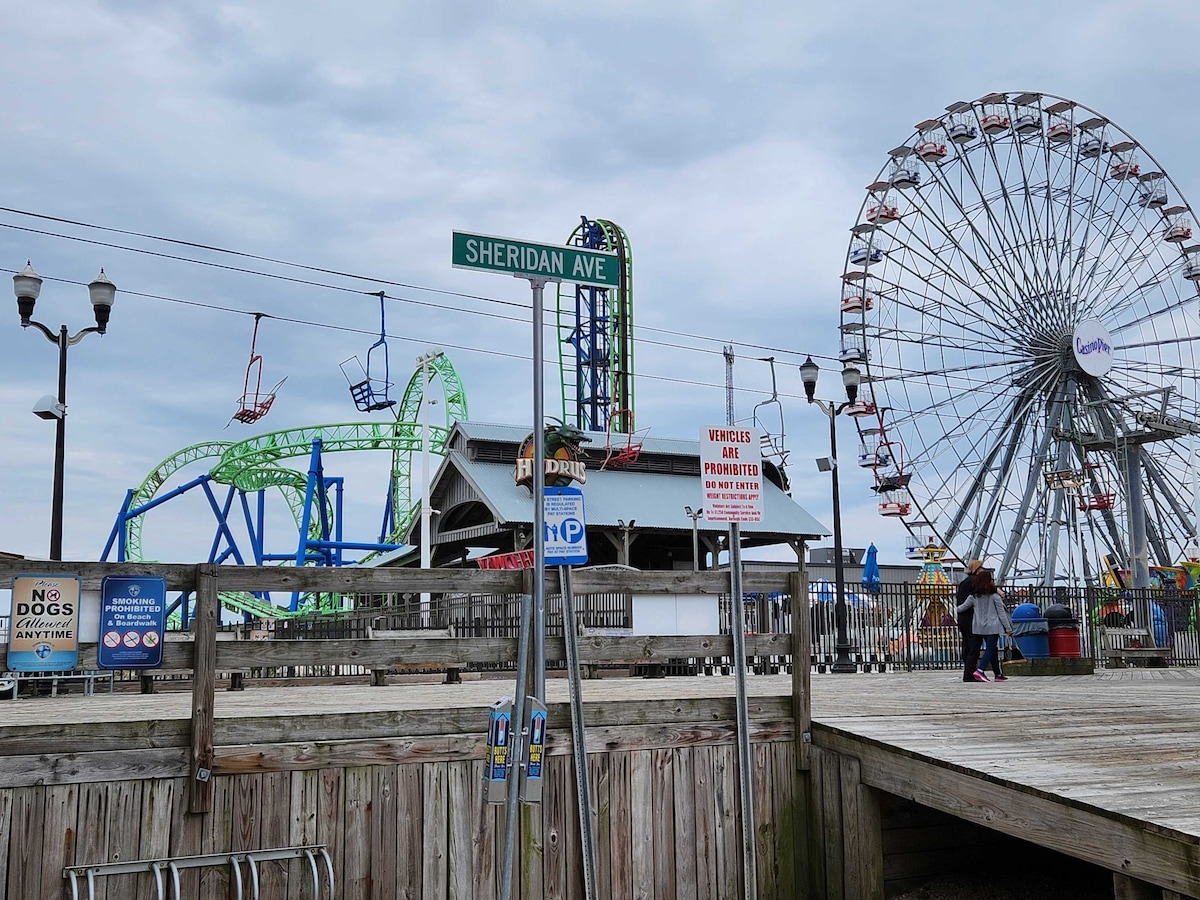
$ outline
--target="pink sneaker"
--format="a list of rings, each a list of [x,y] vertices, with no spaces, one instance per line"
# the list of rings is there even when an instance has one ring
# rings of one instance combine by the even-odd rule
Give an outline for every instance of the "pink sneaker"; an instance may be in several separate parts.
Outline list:
[[[973,674],[974,680],[978,682],[988,682],[989,680],[988,676],[983,672],[977,669]]]

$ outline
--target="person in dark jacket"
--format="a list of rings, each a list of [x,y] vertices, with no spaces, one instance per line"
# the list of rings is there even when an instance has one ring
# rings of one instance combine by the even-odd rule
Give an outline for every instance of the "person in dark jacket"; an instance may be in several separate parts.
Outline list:
[[[973,607],[968,607],[958,614],[957,624],[960,631],[961,639],[964,682],[974,682],[974,672],[978,667],[983,641],[982,636],[973,633]],[[974,592],[974,576],[983,566],[982,560],[974,559],[966,565],[966,575],[956,588],[956,606],[960,608]]]
[[[984,670],[990,665],[994,673],[994,682],[1008,681],[1003,674],[999,659],[999,637],[1001,633],[1012,636],[1012,624],[1002,596],[998,591],[991,570],[981,569],[973,577],[973,592],[957,610],[960,614],[967,609],[973,609],[972,627],[975,634],[983,636],[984,650],[979,666],[971,675],[975,681],[985,682],[989,680]]]

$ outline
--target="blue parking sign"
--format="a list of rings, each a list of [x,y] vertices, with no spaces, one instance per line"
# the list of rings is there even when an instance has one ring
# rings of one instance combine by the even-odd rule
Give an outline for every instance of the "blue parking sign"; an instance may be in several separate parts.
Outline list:
[[[544,516],[544,553],[546,566],[581,565],[586,563],[588,559],[583,495],[580,489],[572,487],[554,487],[546,486],[545,491]]]

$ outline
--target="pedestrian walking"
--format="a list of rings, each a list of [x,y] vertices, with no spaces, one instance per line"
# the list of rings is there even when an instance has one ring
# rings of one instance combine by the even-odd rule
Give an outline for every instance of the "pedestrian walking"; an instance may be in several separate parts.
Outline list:
[[[982,638],[973,632],[973,607],[963,607],[966,601],[974,591],[974,576],[984,566],[980,559],[973,559],[966,565],[966,574],[956,589],[957,623],[961,639],[961,656],[963,663],[963,682],[974,682],[974,672],[979,666],[979,660],[982,648]]]
[[[1000,664],[998,641],[1001,633],[1012,636],[1012,624],[1001,595],[996,586],[992,572],[981,568],[974,574],[971,595],[957,608],[960,615],[968,609],[972,611],[972,631],[983,639],[984,647],[981,660],[971,676],[976,681],[989,681],[985,671],[990,665],[994,674],[994,681],[1007,681]]]

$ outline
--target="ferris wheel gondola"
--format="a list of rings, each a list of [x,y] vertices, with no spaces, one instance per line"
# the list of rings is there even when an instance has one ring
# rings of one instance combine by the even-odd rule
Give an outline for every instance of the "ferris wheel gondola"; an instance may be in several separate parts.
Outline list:
[[[891,152],[868,192],[852,230],[848,266],[842,273],[841,359],[864,370],[855,420],[865,449],[888,447],[889,462],[873,466],[879,513],[921,527],[960,559],[988,558],[1002,579],[1039,583],[1099,583],[1105,554],[1129,561],[1134,572],[1175,562],[1197,531],[1192,442],[1200,441],[1200,339],[1195,326],[1200,268],[1200,245],[1192,244],[1191,213],[1179,190],[1142,145],[1107,118],[1069,99],[1028,92],[995,94],[948,106],[944,115],[922,121],[909,141]],[[903,187],[904,214],[883,229],[869,215]],[[845,301],[847,296],[872,296],[872,304]],[[924,151],[932,144],[947,147],[945,156]]]

